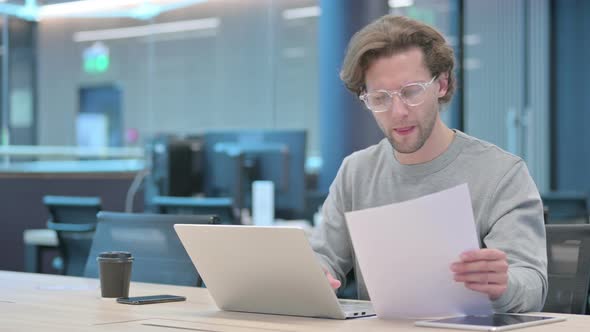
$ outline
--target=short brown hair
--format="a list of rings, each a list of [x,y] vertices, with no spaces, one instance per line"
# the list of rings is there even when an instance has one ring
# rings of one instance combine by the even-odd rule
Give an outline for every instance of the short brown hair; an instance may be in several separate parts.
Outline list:
[[[448,72],[448,91],[444,96],[439,98],[439,103],[449,102],[455,89],[455,78],[453,74],[454,64],[454,57],[453,50],[446,42],[442,34],[435,29],[421,22],[402,16],[386,15],[368,25],[354,35],[349,43],[340,77],[347,88],[358,96],[365,90],[365,73],[370,65],[379,58],[393,55],[414,47],[421,49],[424,55],[425,64],[433,76]]]

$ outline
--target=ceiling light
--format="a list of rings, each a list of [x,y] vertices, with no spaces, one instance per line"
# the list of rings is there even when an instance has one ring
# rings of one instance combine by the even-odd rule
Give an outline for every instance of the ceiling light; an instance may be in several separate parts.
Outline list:
[[[36,0],[26,0],[24,5],[19,5],[0,0],[0,14],[15,16],[28,20],[37,21],[47,18],[68,17],[127,17],[144,19],[156,16],[163,12],[173,10],[204,2],[208,0],[82,0],[44,5],[38,5]]]
[[[320,16],[321,12],[321,8],[318,6],[314,6],[310,7],[306,7],[296,8],[285,10],[282,13],[282,17],[287,20],[306,18]]]
[[[39,9],[38,14],[40,18],[55,17],[61,17],[80,14],[86,14],[96,12],[102,12],[140,4],[144,1],[138,0],[82,0],[80,1],[68,2],[41,6]]]
[[[410,7],[414,5],[414,0],[388,0],[388,4],[390,8],[399,8]]]
[[[118,39],[133,38],[162,34],[189,31],[211,29],[217,28],[220,24],[220,19],[216,17],[209,18],[193,20],[179,21],[168,23],[164,23],[154,24],[132,27],[87,31],[81,31],[74,33],[73,38],[74,42],[83,42]]]

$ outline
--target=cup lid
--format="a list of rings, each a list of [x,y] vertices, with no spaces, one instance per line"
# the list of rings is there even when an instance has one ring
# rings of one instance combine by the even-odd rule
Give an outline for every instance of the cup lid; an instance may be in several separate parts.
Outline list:
[[[103,252],[98,255],[98,258],[103,259],[129,259],[133,256],[130,252],[118,251],[110,251],[108,252]]]

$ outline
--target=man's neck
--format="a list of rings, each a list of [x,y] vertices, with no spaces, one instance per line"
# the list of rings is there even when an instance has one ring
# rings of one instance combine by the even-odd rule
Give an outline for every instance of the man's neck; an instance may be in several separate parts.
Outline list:
[[[449,129],[442,121],[438,120],[430,136],[422,147],[417,152],[406,154],[395,151],[396,159],[402,164],[408,165],[425,163],[435,159],[446,151],[452,142],[455,134],[453,130]]]

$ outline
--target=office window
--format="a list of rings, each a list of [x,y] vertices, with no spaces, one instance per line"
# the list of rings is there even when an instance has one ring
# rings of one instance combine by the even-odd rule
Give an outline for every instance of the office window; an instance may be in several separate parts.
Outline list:
[[[390,13],[409,16],[434,26],[447,36],[449,43],[454,47],[457,60],[456,75],[464,81],[458,80],[458,89],[452,102],[442,114],[443,121],[451,127],[461,128],[467,133],[495,144],[508,151],[524,158],[539,188],[543,191],[549,189],[549,134],[548,130],[549,112],[549,1],[503,0],[476,0],[462,1],[463,9],[459,8],[460,0],[389,0]],[[463,24],[462,49],[459,36],[461,24]]]
[[[475,0],[465,2],[465,33],[464,37],[465,55],[464,89],[465,99],[465,129],[468,133],[493,143],[521,157],[526,161],[532,176],[541,191],[549,190],[549,93],[549,1],[501,0]]]

